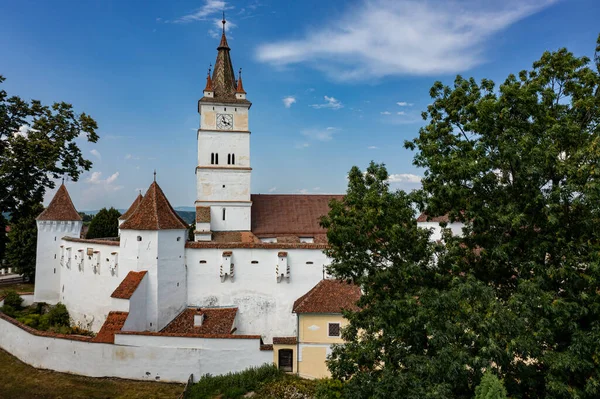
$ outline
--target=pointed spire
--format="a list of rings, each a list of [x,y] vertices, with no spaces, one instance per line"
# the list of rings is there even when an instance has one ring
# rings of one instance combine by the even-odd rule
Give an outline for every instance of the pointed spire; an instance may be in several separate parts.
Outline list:
[[[243,86],[241,72],[242,74],[242,68],[239,69],[238,78],[236,92],[239,93],[246,93],[244,90]]]
[[[36,220],[45,221],[82,221],[81,216],[77,213],[66,187],[63,182],[59,188],[47,208],[38,216]]]
[[[206,86],[204,90],[205,91],[213,91],[213,87],[212,83],[211,74],[212,64],[210,64],[206,80]]]
[[[223,30],[221,39],[218,49],[217,47],[218,52],[212,76],[212,81],[211,81],[214,93],[214,99],[221,100],[235,99],[235,96],[237,84],[230,56],[230,49],[227,42],[225,31],[225,25],[226,21],[223,14]]]
[[[153,181],[134,213],[120,226],[120,230],[152,230],[175,229],[187,229],[188,225],[186,224],[172,207],[162,190],[157,183]]]
[[[124,213],[117,219],[122,220],[127,220],[137,209],[141,202],[143,198],[141,194],[141,189],[140,192],[134,201],[125,213]]]

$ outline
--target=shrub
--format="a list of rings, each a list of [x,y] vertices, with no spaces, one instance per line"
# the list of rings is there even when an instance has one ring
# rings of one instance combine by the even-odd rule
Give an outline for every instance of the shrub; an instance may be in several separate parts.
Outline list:
[[[308,380],[293,376],[287,376],[285,378],[270,382],[264,385],[257,393],[259,398],[272,399],[307,399],[316,398],[315,394],[316,382],[313,380]]]
[[[19,294],[15,291],[13,290],[9,290],[6,294],[4,301],[4,305],[6,306],[6,305],[10,306],[15,310],[20,310],[22,307],[23,300]]]
[[[14,318],[16,315],[16,311],[12,306],[8,305],[4,305],[1,309],[2,312],[8,316]]]
[[[507,392],[504,386],[502,381],[494,374],[490,371],[487,371],[483,376],[480,383],[476,388],[475,393],[475,399],[507,399]]]
[[[21,317],[17,317],[17,320],[22,323],[30,327],[38,329],[39,324],[42,317],[38,314],[32,313],[34,314],[28,314],[24,316]]]
[[[279,370],[273,364],[266,364],[259,367],[253,367],[237,373],[229,373],[225,375],[215,376],[208,374],[202,376],[198,382],[192,386],[190,393],[190,397],[196,399],[211,398],[217,395],[222,395],[223,398],[238,398],[248,392],[256,390],[264,384],[284,377],[286,374]]]
[[[315,398],[320,399],[341,399],[345,397],[344,392],[345,387],[342,381],[334,379],[329,378],[317,380],[315,391]]]
[[[50,326],[63,326],[70,327],[70,319],[68,311],[65,305],[59,303],[51,309],[47,314],[48,322]]]

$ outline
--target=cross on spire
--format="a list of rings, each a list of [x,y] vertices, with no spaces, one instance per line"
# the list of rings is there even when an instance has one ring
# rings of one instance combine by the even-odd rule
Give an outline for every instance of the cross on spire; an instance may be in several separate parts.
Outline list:
[[[223,35],[225,32],[225,23],[226,25],[225,14],[223,10],[223,17],[222,21],[223,29],[222,27],[223,31]]]

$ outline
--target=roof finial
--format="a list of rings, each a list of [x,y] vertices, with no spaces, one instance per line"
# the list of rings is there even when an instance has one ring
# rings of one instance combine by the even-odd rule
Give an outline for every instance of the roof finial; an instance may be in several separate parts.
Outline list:
[[[209,77],[211,74],[212,68],[212,64],[213,63],[209,64],[208,75]]]
[[[156,182],[156,168],[154,171],[154,182]]]
[[[238,74],[238,79],[241,79],[242,68],[240,66]]]
[[[223,27],[223,34],[225,34],[225,23],[226,25],[225,14],[223,10],[223,17],[222,21]]]
[[[65,178],[63,174],[62,180],[62,184],[63,186],[65,182]]]

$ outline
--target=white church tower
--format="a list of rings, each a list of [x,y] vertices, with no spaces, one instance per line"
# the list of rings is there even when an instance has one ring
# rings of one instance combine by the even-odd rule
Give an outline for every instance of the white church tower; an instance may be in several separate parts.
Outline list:
[[[65,249],[60,244],[62,237],[69,237],[80,238],[81,229],[83,223],[73,204],[66,187],[63,182],[59,188],[48,206],[36,219],[37,227],[37,244],[34,301],[55,304],[60,300],[60,282],[61,270],[69,259],[65,259]]]
[[[223,18],[223,31],[212,76],[209,71],[203,96],[198,103],[198,111],[200,115],[200,127],[197,132],[198,150],[198,165],[196,169],[197,182],[196,219],[195,241],[211,241],[213,231],[249,231],[251,224],[251,210],[250,187],[251,177],[250,154],[250,133],[248,123],[248,115],[251,104],[247,99],[242,83],[241,71],[236,81],[230,56],[230,52],[225,33],[225,22]]]

